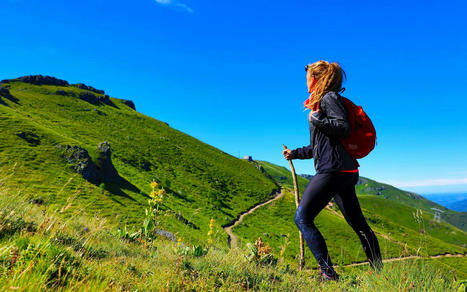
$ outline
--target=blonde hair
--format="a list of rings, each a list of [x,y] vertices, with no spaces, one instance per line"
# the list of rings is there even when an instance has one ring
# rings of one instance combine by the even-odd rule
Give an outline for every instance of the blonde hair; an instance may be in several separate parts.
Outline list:
[[[310,104],[313,110],[317,110],[320,102],[323,96],[328,92],[333,91],[341,93],[346,89],[342,87],[343,79],[346,79],[346,75],[344,71],[337,62],[330,63],[324,60],[320,60],[312,64],[307,65],[306,69],[308,78],[309,77],[313,76],[315,80],[316,80],[309,98],[310,100]]]

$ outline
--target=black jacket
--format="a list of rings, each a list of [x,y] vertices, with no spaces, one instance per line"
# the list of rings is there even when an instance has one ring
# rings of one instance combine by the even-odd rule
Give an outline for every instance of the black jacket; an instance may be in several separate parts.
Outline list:
[[[357,161],[349,154],[340,141],[350,135],[350,124],[346,105],[338,93],[332,91],[327,93],[322,97],[318,112],[309,115],[310,137],[310,145],[292,150],[291,155],[291,159],[307,159],[314,158],[315,168],[317,173],[333,172],[343,170],[352,170],[357,169],[358,165]]]

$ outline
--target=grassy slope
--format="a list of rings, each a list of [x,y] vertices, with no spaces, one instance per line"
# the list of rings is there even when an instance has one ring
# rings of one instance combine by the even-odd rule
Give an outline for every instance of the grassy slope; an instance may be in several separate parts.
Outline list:
[[[29,196],[44,198],[49,205],[63,206],[71,195],[76,197],[76,202],[89,214],[98,213],[109,218],[119,218],[113,222],[133,226],[141,223],[146,203],[146,195],[150,190],[149,183],[153,178],[166,189],[168,194],[164,203],[174,213],[164,218],[163,227],[189,240],[196,240],[207,232],[210,217],[214,217],[219,225],[228,223],[253,204],[266,200],[277,186],[251,163],[234,157],[170,127],[166,124],[132,110],[119,99],[111,99],[115,106],[90,104],[75,97],[56,95],[58,89],[74,94],[87,91],[76,88],[44,85],[40,86],[19,82],[10,82],[10,93],[18,99],[17,103],[6,100],[7,106],[0,104],[0,168],[11,170],[14,164],[14,175],[10,176],[7,182],[10,186],[20,185],[27,186]],[[56,144],[77,145],[87,149],[95,159],[97,144],[109,140],[112,150],[112,160],[119,173],[126,181],[117,185],[93,186],[74,172],[61,156]],[[38,136],[41,142],[37,147],[15,135],[21,132],[29,132]],[[201,229],[194,229],[178,220],[174,220],[176,212]],[[218,231],[219,236],[226,240],[226,235]]]
[[[104,219],[83,214],[76,205],[68,209],[71,215],[68,220],[64,220],[55,210],[23,201],[24,193],[13,193],[0,184],[0,290],[39,291],[190,291],[210,290],[223,291],[242,291],[246,290],[265,291],[446,291],[463,291],[466,285],[465,278],[467,274],[459,271],[459,265],[465,266],[465,259],[450,258],[415,260],[404,260],[397,262],[386,263],[382,272],[374,274],[367,265],[352,267],[337,267],[337,271],[341,274],[341,282],[321,282],[315,270],[298,271],[296,264],[291,266],[281,261],[275,266],[257,264],[245,260],[249,251],[242,249],[233,249],[226,252],[221,249],[213,248],[204,256],[196,256],[183,253],[184,247],[168,240],[158,239],[148,247],[139,243],[120,240],[114,235],[115,230],[107,225]],[[0,174],[3,178],[6,174],[0,170]]]
[[[356,192],[380,196],[393,201],[419,209],[432,214],[434,211],[430,208],[437,208],[444,211],[442,214],[442,218],[453,225],[467,232],[467,212],[458,212],[448,209],[417,194],[401,190],[389,185],[374,181],[367,178],[362,178],[362,183],[356,186]]]
[[[359,193],[359,198],[364,214],[369,223],[377,234],[384,258],[418,254],[427,255],[450,253],[466,253],[467,234],[461,230],[444,221],[437,223],[432,220],[432,215],[427,212],[419,214],[415,208],[386,199],[380,196],[363,194]],[[298,250],[298,233],[293,218],[296,209],[292,193],[288,192],[284,197],[267,206],[261,208],[245,218],[243,222],[233,230],[239,237],[241,246],[253,241],[259,236],[270,245],[277,254],[285,242],[284,236],[288,234],[291,236],[290,247],[286,252],[286,258],[292,262],[296,261],[296,250]],[[318,215],[316,222],[327,242],[330,253],[336,263],[343,264],[365,260],[365,256],[360,245],[359,239],[334,207],[326,209]],[[283,181],[288,182],[285,178],[289,173],[287,169],[272,165],[269,163],[259,162],[267,172],[271,171],[272,176],[280,176],[284,177]],[[309,263],[315,264],[315,260],[311,258],[311,255],[307,249]],[[467,270],[462,270],[464,274]]]

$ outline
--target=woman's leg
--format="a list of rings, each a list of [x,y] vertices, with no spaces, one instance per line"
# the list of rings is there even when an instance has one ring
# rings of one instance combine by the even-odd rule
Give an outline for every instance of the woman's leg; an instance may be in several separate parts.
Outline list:
[[[383,266],[381,257],[379,244],[375,234],[374,233],[367,223],[362,213],[355,191],[354,183],[352,185],[345,188],[336,195],[334,199],[346,220],[359,237],[363,248],[372,268],[380,270]],[[357,174],[354,175],[357,176],[356,182],[358,178]]]
[[[348,182],[342,181],[340,175],[335,173],[326,173],[322,174],[317,174],[311,179],[304,192],[294,218],[296,224],[302,233],[307,244],[321,268],[323,272],[332,277],[337,275],[332,267],[332,264],[324,238],[315,225],[314,220],[318,214],[328,203],[334,195],[339,191],[342,186],[348,185]]]

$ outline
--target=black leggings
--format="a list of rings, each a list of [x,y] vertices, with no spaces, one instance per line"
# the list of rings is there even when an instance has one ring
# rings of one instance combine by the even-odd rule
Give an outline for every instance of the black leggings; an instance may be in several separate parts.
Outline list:
[[[359,237],[364,250],[372,268],[379,269],[382,267],[381,256],[378,241],[374,233],[367,223],[362,213],[355,191],[355,186],[359,177],[358,173],[352,173],[334,172],[332,173],[318,173],[312,178],[304,191],[298,208],[295,215],[295,222],[301,231],[308,246],[320,266],[322,271],[329,275],[335,274],[325,241],[323,237],[315,225],[314,220],[318,214],[329,202],[333,197],[347,222],[353,229]]]

